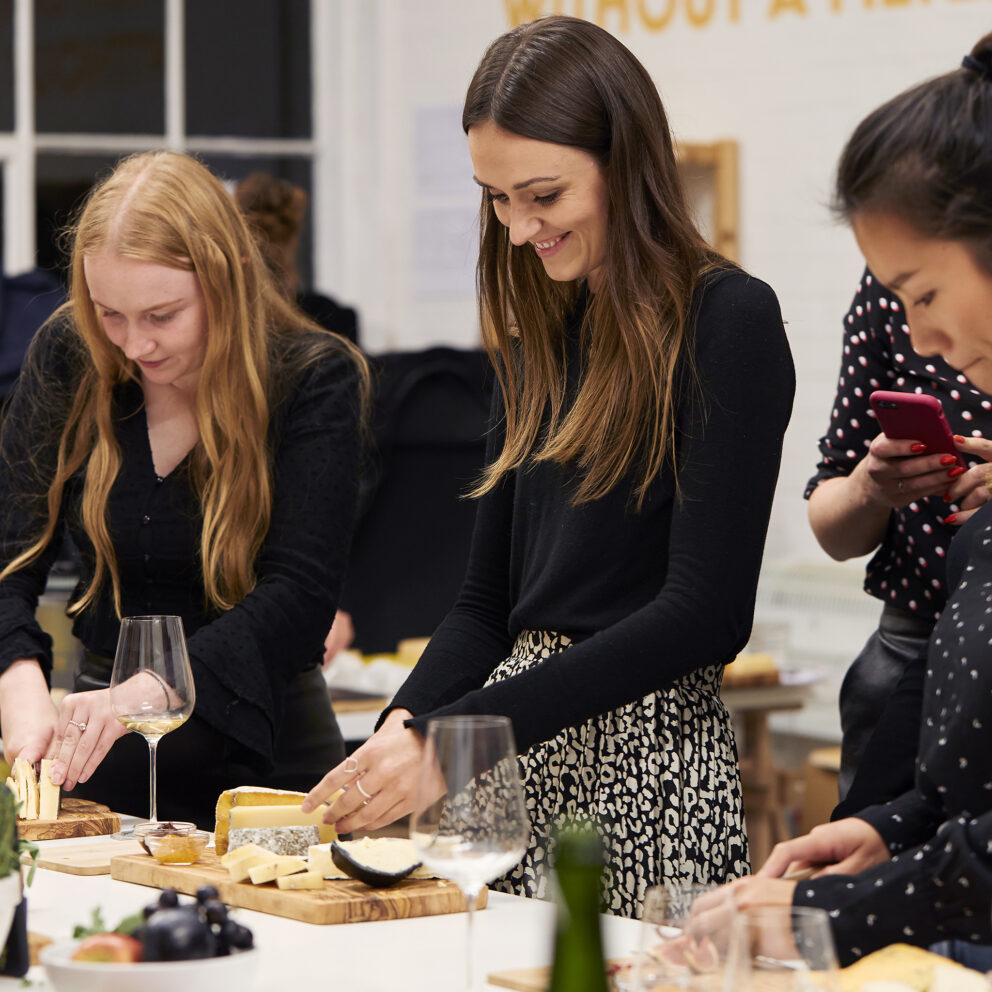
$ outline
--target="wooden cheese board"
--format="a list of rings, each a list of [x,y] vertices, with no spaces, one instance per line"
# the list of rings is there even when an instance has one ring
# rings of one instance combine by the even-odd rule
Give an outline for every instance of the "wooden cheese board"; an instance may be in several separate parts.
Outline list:
[[[465,908],[464,898],[455,883],[438,879],[405,880],[390,888],[375,889],[355,880],[325,880],[323,890],[303,891],[279,890],[273,882],[255,886],[249,882],[234,882],[215,854],[209,853],[193,866],[161,865],[148,855],[125,855],[111,858],[111,875],[114,879],[161,888],[173,888],[185,894],[194,894],[201,885],[210,884],[217,888],[220,899],[229,905],[320,925],[386,920],[463,912]],[[475,908],[485,908],[488,893],[483,889]]]
[[[99,836],[116,832],[121,829],[121,817],[104,805],[83,799],[64,797],[61,802],[58,820],[17,820],[18,836],[22,839],[32,841],[49,840],[88,836]]]
[[[134,839],[112,840],[101,839],[96,841],[59,845],[41,850],[36,863],[37,867],[75,875],[97,875],[110,873],[110,862],[113,857],[126,854],[139,854],[144,853],[139,841]],[[30,853],[24,852],[21,863],[28,865],[34,863]]]

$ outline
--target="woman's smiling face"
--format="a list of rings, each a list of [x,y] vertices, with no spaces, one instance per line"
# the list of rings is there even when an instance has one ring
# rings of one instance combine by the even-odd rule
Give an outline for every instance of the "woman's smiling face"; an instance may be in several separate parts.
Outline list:
[[[469,128],[468,143],[476,181],[489,193],[497,219],[508,227],[511,242],[518,247],[530,243],[543,264],[548,277],[556,281],[571,281],[585,277],[594,292],[600,285],[606,261],[608,194],[603,170],[594,156],[581,149],[523,137],[503,129],[491,121],[484,121]]]
[[[913,348],[923,356],[938,355],[963,374],[979,389],[992,393],[992,275],[977,263],[969,247],[963,242],[926,237],[892,213],[873,211],[855,216],[852,226],[862,252],[873,274],[887,288],[898,295],[902,301]]]

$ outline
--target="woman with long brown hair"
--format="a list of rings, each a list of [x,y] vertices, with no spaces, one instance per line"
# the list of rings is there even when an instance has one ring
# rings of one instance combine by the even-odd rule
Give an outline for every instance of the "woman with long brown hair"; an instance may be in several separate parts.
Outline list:
[[[462,119],[482,196],[479,277],[481,322],[500,382],[470,561],[461,594],[372,738],[309,793],[312,802],[354,782],[326,816],[344,830],[375,827],[408,812],[427,719],[441,714],[506,714],[513,720],[533,831],[525,860],[497,884],[510,891],[544,897],[549,837],[564,817],[595,818],[603,828],[609,857],[604,896],[607,910],[634,915],[647,885],[663,880],[722,881],[749,870],[737,759],[730,719],[719,697],[721,672],[748,639],[764,539],[794,390],[794,372],[777,302],[770,288],[710,251],[691,219],[665,114],[652,79],[630,52],[607,32],[583,20],[552,16],[509,32],[489,47],[469,87]]]
[[[122,812],[143,813],[144,750],[141,739],[127,733],[110,712],[107,684],[122,615],[178,614],[184,621],[197,691],[197,707],[189,723],[173,733],[159,760],[163,817],[209,824],[220,789],[248,782],[298,789],[344,752],[320,672],[323,639],[335,608],[355,513],[361,412],[368,373],[356,348],[310,322],[282,298],[236,205],[213,174],[189,156],[160,151],[126,158],[92,190],[71,233],[71,301],[40,328],[3,421],[0,486],[0,720],[7,759],[54,757],[53,780]],[[33,613],[66,530],[79,549],[83,574],[70,602],[73,630],[85,648],[71,693],[57,712],[50,699],[51,646]]]

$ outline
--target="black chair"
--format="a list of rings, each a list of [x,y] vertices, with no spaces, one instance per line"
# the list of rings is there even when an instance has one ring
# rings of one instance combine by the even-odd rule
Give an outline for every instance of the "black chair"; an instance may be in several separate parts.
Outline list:
[[[455,601],[464,573],[475,515],[475,502],[462,497],[478,478],[485,459],[485,438],[493,386],[490,362],[484,352],[437,347],[422,352],[384,354],[371,359],[377,380],[374,425],[375,448],[363,482],[362,504],[341,604],[351,614],[355,629],[355,648],[365,653],[393,652],[401,639],[430,636]]]

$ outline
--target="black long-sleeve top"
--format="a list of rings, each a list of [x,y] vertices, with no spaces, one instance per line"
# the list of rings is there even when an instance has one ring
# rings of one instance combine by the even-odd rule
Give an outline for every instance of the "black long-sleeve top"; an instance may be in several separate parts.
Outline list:
[[[926,946],[938,940],[955,938],[992,944],[989,904],[992,899],[992,752],[987,735],[992,724],[992,668],[988,665],[992,630],[992,504],[987,504],[962,526],[948,557],[948,580],[953,590],[931,638],[925,679],[915,787],[890,803],[873,806],[855,814],[877,829],[894,856],[889,862],[855,876],[835,876],[798,883],[795,903],[828,909],[842,964],[896,940]]]
[[[432,715],[481,713],[509,715],[521,751],[562,730],[667,686],[693,669],[731,661],[749,635],[760,562],[795,385],[794,370],[777,300],[768,285],[734,268],[709,276],[694,301],[695,320],[688,339],[700,389],[693,391],[685,374],[676,422],[680,497],[670,470],[653,480],[640,513],[631,506],[632,477],[598,500],[576,506],[570,501],[578,483],[573,467],[533,462],[505,476],[496,488],[480,499],[470,558],[460,597],[390,706],[408,708],[416,717],[410,723],[423,733]],[[523,629],[553,630],[570,635],[578,643],[526,672],[484,688],[484,683]],[[490,460],[502,447],[502,407],[498,400],[489,443]],[[579,366],[578,335],[571,333],[569,369]],[[573,331],[583,315],[573,315]]]
[[[324,637],[333,618],[350,542],[357,499],[360,406],[356,368],[349,356],[332,350],[277,387],[267,440],[272,454],[273,502],[269,529],[256,561],[257,586],[230,610],[221,612],[206,604],[200,560],[201,509],[189,475],[189,456],[164,479],[156,475],[151,456],[141,387],[130,380],[115,387],[113,419],[123,461],[108,500],[107,516],[120,575],[123,615],[156,613],[180,615],[183,620],[197,692],[196,715],[247,749],[247,759],[263,769],[269,766],[286,683],[297,673],[320,662]],[[30,459],[49,472],[65,412],[81,373],[81,346],[69,325],[52,323],[39,332],[3,423],[0,477],[0,561],[5,564],[38,533],[38,507],[24,496],[31,485]],[[51,643],[33,616],[59,545],[62,528],[67,527],[80,553],[84,570],[77,595],[93,574],[93,545],[80,520],[83,469],[66,485],[58,531],[41,558],[0,582],[0,673],[18,658],[36,658],[48,678],[51,670]],[[106,658],[114,657],[119,627],[108,579],[95,603],[75,619],[72,631],[88,650]],[[276,378],[284,355],[275,357]]]

